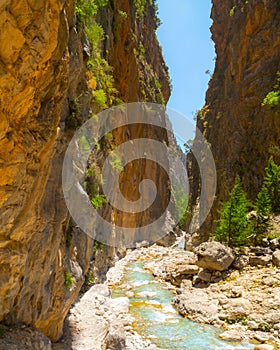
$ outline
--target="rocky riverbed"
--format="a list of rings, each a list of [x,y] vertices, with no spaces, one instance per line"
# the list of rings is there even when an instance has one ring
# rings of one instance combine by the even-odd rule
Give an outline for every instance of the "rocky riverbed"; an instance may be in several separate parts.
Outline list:
[[[22,349],[32,349],[51,350],[75,350],[160,350],[157,346],[153,344],[153,339],[146,339],[136,332],[134,327],[136,320],[129,311],[130,307],[129,298],[133,297],[132,286],[123,283],[123,278],[128,266],[136,262],[141,262],[142,266],[153,274],[155,278],[174,293],[173,304],[179,313],[191,320],[220,327],[225,330],[220,335],[221,339],[241,341],[255,341],[255,349],[271,350],[280,348],[280,270],[277,266],[278,243],[274,241],[271,247],[252,248],[244,254],[239,254],[215,242],[207,242],[200,246],[193,252],[180,250],[173,247],[164,247],[156,245],[140,248],[130,251],[108,271],[106,283],[92,286],[86,293],[82,294],[71,310],[65,323],[64,336],[58,343],[51,345],[48,339],[28,328],[4,328],[0,340],[0,349],[17,349],[17,344],[25,344]],[[112,298],[111,293],[117,287],[123,290],[124,297]],[[147,299],[153,299],[153,295],[147,295]]]
[[[137,261],[142,261],[145,268],[152,272],[154,276],[174,292],[173,303],[179,313],[194,321],[223,327],[225,331],[219,336],[225,340],[256,341],[255,349],[272,350],[280,347],[280,318],[279,314],[280,302],[280,269],[272,264],[273,251],[268,259],[269,251],[255,248],[249,253],[246,259],[241,253],[238,257],[228,248],[213,242],[208,242],[194,252],[190,252],[156,245],[144,247],[129,252],[108,271],[106,284],[96,285],[83,295],[71,310],[67,322],[64,341],[53,346],[53,350],[93,350],[101,349],[154,350],[159,349],[148,340],[144,339],[132,328],[134,320],[129,311],[129,298],[132,294],[130,285],[121,285],[127,296],[112,300],[110,290],[121,282],[127,265]],[[261,265],[255,262],[262,262]]]
[[[238,340],[247,339],[256,340],[263,344],[255,348],[274,349],[269,344],[274,344],[275,348],[280,345],[280,318],[279,314],[280,302],[280,269],[272,264],[273,253],[269,259],[267,255],[251,255],[251,258],[246,259],[239,256],[232,260],[227,254],[227,247],[223,254],[216,252],[216,242],[210,246],[211,255],[202,257],[192,252],[178,251],[173,249],[154,246],[141,252],[140,258],[148,261],[145,266],[159,279],[166,282],[176,293],[173,302],[178,312],[192,320],[222,327],[226,330],[221,336],[225,339],[234,339]],[[218,265],[223,265],[224,261],[228,259],[227,264],[231,259],[230,267],[226,269],[226,265],[220,266],[222,271],[205,268],[211,266],[211,256],[213,261]],[[263,264],[257,266],[256,261]],[[217,258],[220,254],[221,259]],[[262,261],[266,262],[264,266]]]

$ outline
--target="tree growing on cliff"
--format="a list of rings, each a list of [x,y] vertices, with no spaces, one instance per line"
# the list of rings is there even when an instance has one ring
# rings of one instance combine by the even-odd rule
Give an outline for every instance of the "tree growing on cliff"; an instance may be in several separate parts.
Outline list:
[[[239,246],[245,244],[247,240],[250,233],[248,226],[249,226],[248,217],[247,218],[248,208],[249,204],[244,191],[239,177],[237,177],[234,186],[229,195],[229,200],[224,203],[220,212],[220,217],[217,221],[218,225],[214,235],[217,240],[226,244],[230,246]]]

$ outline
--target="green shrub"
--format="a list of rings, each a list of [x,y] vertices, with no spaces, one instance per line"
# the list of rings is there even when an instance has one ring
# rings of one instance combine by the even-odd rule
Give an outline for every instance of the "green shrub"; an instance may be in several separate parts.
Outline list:
[[[70,115],[68,119],[67,117],[67,125],[71,128],[75,129],[81,125],[82,123],[82,117],[80,109],[80,106],[79,97],[75,97],[77,98],[73,98],[69,99],[69,103]]]
[[[96,4],[95,0],[76,0],[76,7],[75,7],[77,19],[79,23],[83,23],[87,21],[88,21],[89,18],[93,18],[96,14],[98,8]]]
[[[135,7],[136,11],[136,16],[138,19],[142,19],[144,17],[146,2],[146,0],[133,0],[133,3]]]
[[[78,144],[80,149],[84,151],[89,151],[90,149],[90,145],[85,135],[83,135],[79,137],[78,140]]]
[[[107,97],[104,91],[105,90],[100,89],[93,92],[93,94],[94,100],[98,107],[102,108],[106,108],[107,107],[106,103],[107,101]]]
[[[266,96],[263,101],[262,106],[269,106],[270,108],[274,108],[278,106],[280,103],[280,71],[278,71],[277,74],[277,81],[273,88],[274,88],[274,90],[269,92]]]
[[[93,246],[93,253],[97,253],[96,252],[103,249],[104,245],[104,244],[96,240],[95,239]]]
[[[101,194],[97,194],[95,195],[91,198],[91,202],[92,206],[96,209],[100,208],[104,203],[107,203],[107,200],[105,196]]]
[[[118,13],[122,19],[127,19],[128,15],[127,12],[120,10],[118,10]]]
[[[262,105],[264,106],[266,105],[270,107],[271,108],[273,108],[279,105],[280,101],[280,92],[278,91],[272,91],[268,93],[264,99]]]
[[[75,282],[75,280],[71,273],[67,271],[66,271],[64,275],[64,284],[66,288],[70,288]]]
[[[123,169],[123,164],[121,156],[115,153],[112,153],[111,158],[112,158],[110,162],[111,166],[116,170],[119,172],[122,172],[124,168]]]
[[[236,6],[233,6],[230,11],[229,14],[231,17],[234,16],[236,10]]]

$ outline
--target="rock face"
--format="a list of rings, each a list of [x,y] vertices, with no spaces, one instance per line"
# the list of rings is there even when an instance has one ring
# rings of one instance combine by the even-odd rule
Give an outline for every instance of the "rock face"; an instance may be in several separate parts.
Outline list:
[[[273,254],[272,257],[272,261],[275,266],[280,267],[280,250],[276,250]]]
[[[279,105],[273,108],[261,105],[268,92],[272,91],[277,79],[277,73],[280,69],[280,3],[276,1],[257,0],[251,1],[234,1],[212,0],[213,5],[211,16],[213,23],[211,30],[213,39],[215,43],[216,57],[215,71],[210,81],[206,97],[206,105],[198,116],[197,125],[211,146],[217,169],[217,191],[214,205],[207,219],[201,229],[196,243],[207,240],[209,232],[213,232],[221,201],[227,200],[228,193],[232,188],[236,175],[239,175],[249,198],[254,199],[262,184],[264,169],[272,153],[276,162],[280,162],[279,144],[280,132]],[[191,174],[190,178],[191,194],[190,205],[192,213],[197,211],[197,202],[200,191],[199,170],[192,154],[188,157],[188,167]]]
[[[206,269],[211,270],[223,271],[227,269],[231,264],[234,260],[234,256],[231,249],[218,242],[204,242],[197,247],[195,251],[198,257],[198,261],[196,263],[198,266]]]
[[[83,282],[83,274],[87,267],[90,254],[90,244],[88,238],[82,235],[73,237],[73,249],[67,249],[65,242],[68,216],[61,190],[61,166],[68,135],[64,130],[65,120],[69,110],[66,98],[71,83],[74,94],[78,84],[82,79],[82,46],[74,29],[74,12],[73,1],[24,1],[3,1],[0,6],[1,29],[0,66],[0,105],[0,148],[1,152],[0,183],[1,198],[0,261],[1,265],[0,320],[10,324],[21,322],[35,326],[54,340],[61,334],[63,321]],[[73,284],[70,289],[64,286],[66,272],[73,277]],[[68,75],[70,69],[76,73],[75,78]],[[72,42],[71,51],[67,48]]]
[[[10,324],[19,323],[31,324],[40,330],[54,341],[61,337],[64,318],[82,286],[92,253],[92,241],[69,222],[69,216],[64,201],[61,189],[61,171],[64,153],[76,126],[73,122],[73,104],[79,96],[81,119],[86,120],[90,107],[90,96],[85,69],[88,49],[88,44],[83,30],[77,30],[74,12],[74,1],[45,0],[41,1],[25,0],[16,1],[6,0],[0,3],[0,180],[0,215],[1,219],[0,238],[0,321]],[[158,80],[162,88],[158,88],[157,93],[167,101],[169,94],[169,84],[159,45],[153,35],[148,44],[154,48],[142,54],[142,58],[150,62],[149,73],[140,64],[136,65],[136,54],[131,47],[122,41],[116,42],[111,40],[108,52],[119,92],[126,102],[137,100],[143,100],[146,92],[151,101],[156,95],[156,90],[152,93],[149,87],[148,78],[152,81]],[[155,19],[151,7],[147,8],[147,22],[143,33],[139,33],[134,6],[128,1],[115,2],[116,8],[106,10],[115,17],[120,5],[128,8],[129,20],[126,24],[126,31],[134,38],[136,45],[143,37],[143,44],[148,43],[148,35],[153,31]],[[113,34],[122,39],[122,26],[114,28],[110,26],[104,31],[111,39]],[[131,69],[124,75],[126,65],[118,60],[118,53],[129,51],[125,61]],[[134,83],[143,72],[143,84],[134,88]],[[159,132],[156,137],[160,139],[163,135]]]

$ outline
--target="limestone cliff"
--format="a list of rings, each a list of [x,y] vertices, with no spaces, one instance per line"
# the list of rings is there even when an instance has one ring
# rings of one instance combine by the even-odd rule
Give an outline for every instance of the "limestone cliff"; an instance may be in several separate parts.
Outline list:
[[[64,318],[82,286],[92,253],[92,241],[70,223],[61,188],[61,170],[64,153],[75,128],[88,117],[91,109],[91,91],[86,66],[89,55],[89,45],[84,29],[77,25],[74,0],[3,0],[0,5],[0,199],[1,206],[0,251],[0,321],[10,324],[23,323],[35,326],[54,341],[61,335]],[[104,29],[109,38],[104,53],[112,67],[116,86],[122,99],[128,101],[168,99],[170,93],[167,71],[163,61],[159,45],[154,34],[155,13],[152,5],[146,4],[144,13],[139,17],[131,1],[111,1],[97,16],[100,23],[109,25]],[[127,12],[125,21],[121,21],[119,9]],[[135,49],[141,41],[141,58]]]
[[[198,115],[197,125],[210,144],[217,168],[217,196],[213,207],[201,230],[200,240],[206,239],[215,226],[214,221],[217,217],[217,209],[220,209],[220,202],[226,200],[229,192],[232,188],[236,174],[240,176],[249,198],[254,199],[261,186],[264,173],[264,169],[271,154],[274,154],[275,161],[280,162],[279,144],[280,130],[279,105],[272,108],[268,106],[262,106],[263,101],[268,92],[272,91],[277,79],[277,73],[280,69],[280,3],[276,0],[234,0],[228,1],[214,0],[211,15],[213,22],[211,30],[216,52],[216,61],[215,70],[210,82],[206,97],[206,104]],[[188,165],[191,175],[192,196],[190,201],[192,213],[197,210],[196,203],[200,193],[199,172],[194,158],[190,154]]]

